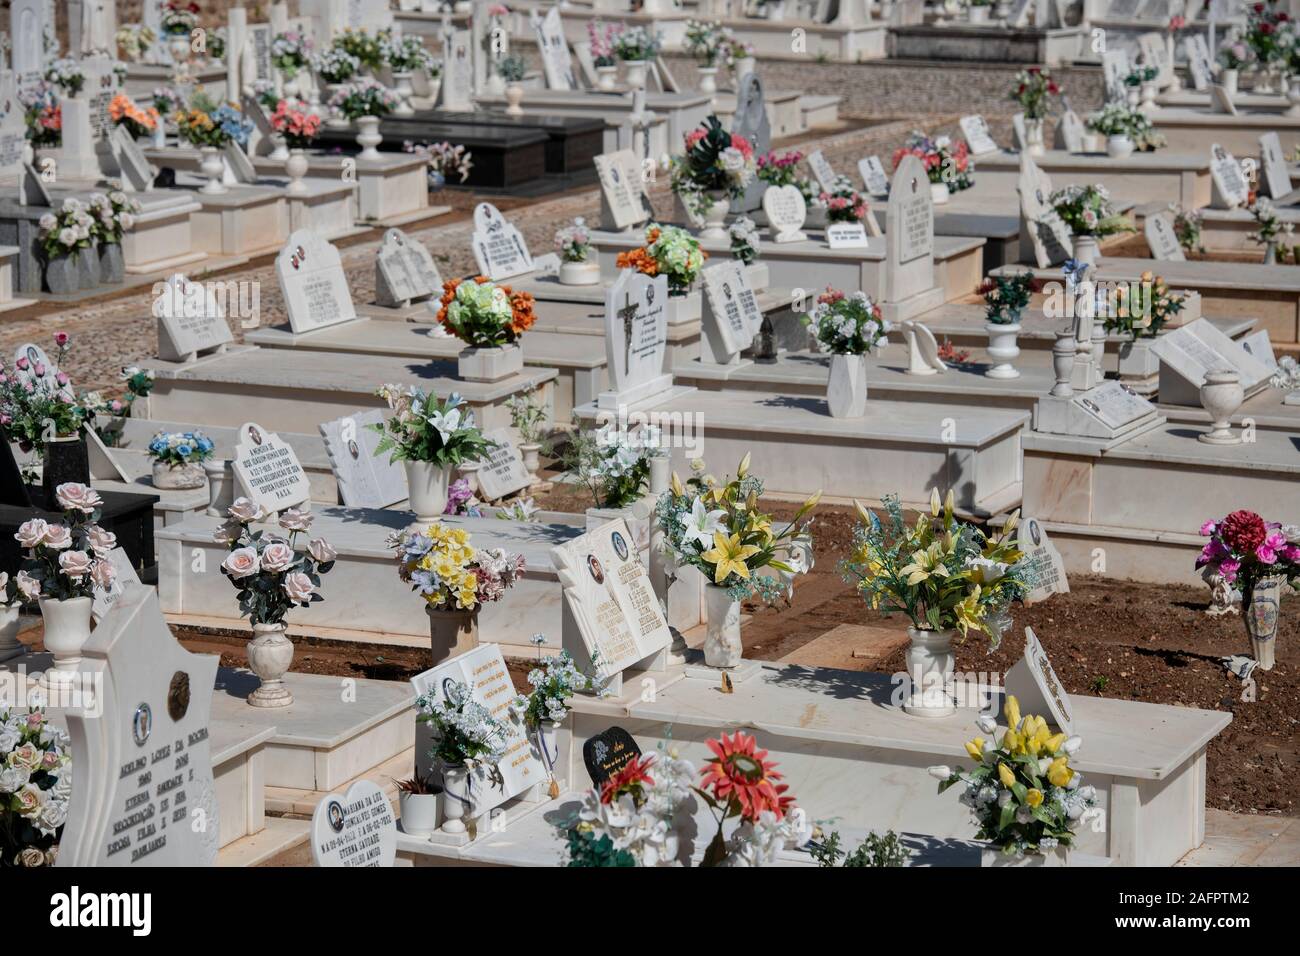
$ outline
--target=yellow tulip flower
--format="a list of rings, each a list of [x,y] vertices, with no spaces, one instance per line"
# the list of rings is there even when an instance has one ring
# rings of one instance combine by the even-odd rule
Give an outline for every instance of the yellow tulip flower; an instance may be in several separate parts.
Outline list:
[[[704,552],[701,556],[706,562],[715,564],[715,584],[721,584],[733,570],[742,579],[749,580],[750,573],[745,560],[762,549],[752,545],[741,545],[739,535],[725,536],[721,531],[714,531],[714,548]]]
[[[1018,752],[1023,749],[1022,743],[1022,739],[1016,731],[1012,730],[1007,730],[1003,737],[1002,744],[1002,748],[1013,754]]]
[[[1059,733],[1048,738],[1045,742],[1044,746],[1048,754],[1054,755],[1067,738],[1066,733]]]
[[[1015,782],[1015,776],[1013,771],[1004,763],[999,763],[997,768],[999,777],[1004,786],[1010,788]]]
[[[1042,804],[1044,797],[1041,791],[1035,788],[1031,788],[1027,791],[1026,798],[1026,802],[1031,808],[1040,806]]]
[[[984,742],[982,737],[977,737],[965,744],[966,749],[971,758],[977,761],[981,761],[983,753],[982,747]]]
[[[1067,757],[1056,757],[1050,766],[1047,775],[1050,782],[1054,785],[1060,787],[1066,787],[1075,773],[1068,766]]]
[[[1009,729],[1013,730],[1017,729],[1020,723],[1020,712],[1017,698],[1013,695],[1009,695],[1006,700],[1004,708],[1004,713]]]

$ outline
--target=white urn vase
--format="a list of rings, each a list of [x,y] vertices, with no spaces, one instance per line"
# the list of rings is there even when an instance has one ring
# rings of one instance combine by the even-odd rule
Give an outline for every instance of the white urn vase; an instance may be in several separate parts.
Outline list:
[[[605,66],[596,66],[597,80],[597,89],[603,91],[615,91],[617,84],[618,68],[616,64]]]
[[[246,647],[249,667],[260,680],[260,685],[246,698],[249,705],[262,708],[274,708],[287,706],[293,703],[294,697],[282,679],[293,661],[294,645],[287,637],[285,623],[268,624],[260,623],[254,625],[254,637]]]
[[[305,178],[309,168],[308,160],[303,149],[297,148],[291,150],[288,158],[285,163],[286,176],[290,179],[285,191],[291,195],[301,195],[309,192],[305,183]]]
[[[44,622],[43,642],[46,650],[52,654],[54,661],[52,670],[46,672],[41,682],[46,688],[73,682],[82,659],[82,651],[91,633],[91,614],[94,601],[89,597],[78,597],[61,600],[50,597],[40,597],[38,601]]]
[[[647,72],[647,60],[627,60],[626,65],[626,83],[633,90],[641,90],[645,88]]]
[[[363,148],[357,158],[367,160],[377,160],[381,158],[376,146],[382,142],[383,138],[379,131],[380,118],[376,116],[364,116],[357,118],[356,123],[359,131],[356,137],[356,142]]]
[[[1287,82],[1286,97],[1290,105],[1286,113],[1287,116],[1300,116],[1300,74],[1294,74],[1289,77]]]
[[[25,653],[26,647],[17,639],[21,621],[21,604],[0,604],[0,662],[7,660]]]
[[[949,716],[955,712],[955,706],[948,689],[954,672],[954,655],[950,646],[956,630],[930,630],[908,627],[908,634],[911,642],[906,654],[910,685],[908,694],[902,709],[913,717],[935,718]]]
[[[1123,159],[1131,155],[1135,149],[1135,144],[1131,137],[1125,134],[1106,136],[1106,151],[1109,158]]]
[[[534,442],[524,442],[519,445],[523,465],[530,479],[530,485],[537,485],[541,480],[538,475],[540,464],[540,443]]]
[[[709,208],[703,212],[703,227],[698,235],[700,239],[727,239],[726,218],[729,211],[729,198],[725,192],[720,190],[713,190],[706,193],[710,203]]]
[[[867,407],[867,373],[866,356],[862,354],[831,354],[827,393],[828,408],[831,416],[837,418],[859,418],[865,415]]]
[[[456,834],[466,832],[466,818],[473,818],[472,776],[463,764],[444,764],[442,768],[443,786],[441,797],[441,809],[442,823],[440,828],[443,832]]]
[[[1022,326],[1018,323],[1003,324],[988,323],[985,327],[989,337],[988,355],[997,363],[984,372],[986,377],[997,379],[1010,379],[1019,377],[1020,373],[1011,363],[1019,356],[1020,352],[1017,343],[1017,338]]]
[[[1244,392],[1238,372],[1221,368],[1207,373],[1199,391],[1202,406],[1209,415],[1212,423],[1210,431],[1199,435],[1198,439],[1204,443],[1226,445],[1242,443],[1242,436],[1233,434],[1230,428],[1230,419],[1244,401]]]
[[[415,513],[417,524],[423,528],[443,515],[447,504],[451,470],[450,466],[421,461],[404,461],[404,467],[407,479],[410,508]]]
[[[588,261],[574,262],[566,261],[561,263],[558,273],[558,280],[560,284],[577,286],[594,285],[600,283],[600,269],[597,263]]]
[[[1074,235],[1072,241],[1075,261],[1094,267],[1100,257],[1100,247],[1097,238],[1091,235]]]
[[[1045,154],[1043,123],[1042,118],[1030,118],[1026,117],[1024,121],[1027,151],[1033,156],[1041,156]]]
[[[717,81],[718,67],[714,66],[699,67],[699,92],[705,94],[712,95],[718,92]]]
[[[267,158],[272,161],[277,162],[287,162],[290,155],[290,151],[285,136],[280,133],[271,133],[269,139],[272,145],[272,149]]]
[[[749,56],[735,58],[732,64],[732,72],[737,88],[744,78],[754,72],[757,57]]]
[[[724,588],[714,584],[707,584],[705,588],[707,619],[706,635],[703,647],[705,664],[719,668],[734,668],[740,664],[743,653],[740,622],[740,603]]]
[[[206,195],[219,195],[227,192],[227,188],[223,181],[225,166],[224,160],[217,148],[210,146],[200,147],[200,157],[199,170],[208,179],[199,191]]]
[[[517,116],[523,115],[524,111],[521,105],[524,97],[524,89],[522,85],[513,82],[508,84],[505,88],[504,94],[507,104],[505,111],[506,115]]]
[[[392,75],[394,86],[392,91],[397,101],[391,111],[394,116],[413,116],[415,111],[411,103],[411,99],[415,92],[412,85],[412,73],[408,71],[395,71]]]

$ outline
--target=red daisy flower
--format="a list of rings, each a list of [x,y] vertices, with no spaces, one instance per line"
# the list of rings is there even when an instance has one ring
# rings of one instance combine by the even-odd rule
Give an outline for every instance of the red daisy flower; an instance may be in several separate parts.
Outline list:
[[[783,819],[787,807],[793,803],[793,797],[783,796],[788,786],[777,782],[783,778],[775,769],[775,762],[766,760],[767,750],[757,750],[756,739],[738,731],[731,740],[724,732],[719,739],[706,742],[714,755],[704,766],[702,786],[710,790],[719,803],[730,804],[745,820],[756,821],[763,810],[772,811],[778,819]]]
[[[648,754],[634,759],[610,777],[601,788],[600,799],[603,804],[612,804],[624,793],[631,794],[639,806],[643,798],[643,785],[653,784],[653,780],[648,771],[653,759],[653,754]]]

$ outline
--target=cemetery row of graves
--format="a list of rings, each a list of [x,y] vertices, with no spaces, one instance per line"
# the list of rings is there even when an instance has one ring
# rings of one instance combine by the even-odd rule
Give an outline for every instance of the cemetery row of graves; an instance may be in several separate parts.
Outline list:
[[[1232,861],[1215,842],[1212,813],[1294,815],[1296,690],[1287,600],[1300,573],[1300,280],[1292,234],[1300,144],[1300,64],[1287,8],[1112,3],[1109,11],[1025,2],[928,11],[921,2],[624,4],[271,3],[268,11],[146,2],[141,24],[119,24],[113,0],[13,2],[0,88],[0,309],[38,318],[40,331],[0,355],[0,866],[580,866],[1151,866]],[[1029,45],[1004,94],[1011,139],[973,112],[942,136],[920,121],[888,149],[846,159],[822,134],[840,129],[838,96],[768,87],[763,60],[787,57],[792,28],[821,45],[801,55],[854,61],[896,56],[974,59],[997,36]],[[111,301],[158,338],[112,390],[86,388],[71,372],[95,346],[79,316]],[[528,199],[585,190],[589,214],[549,221],[541,248]],[[241,278],[269,267],[283,321],[250,321]],[[1072,98],[1053,67],[1085,62],[1104,77],[1102,102]],[[1296,863],[1292,841],[1255,848],[1260,861]],[[1111,48],[1085,53],[1092,24],[1114,24]],[[468,204],[467,249],[444,248]],[[467,250],[472,273],[445,266]]]

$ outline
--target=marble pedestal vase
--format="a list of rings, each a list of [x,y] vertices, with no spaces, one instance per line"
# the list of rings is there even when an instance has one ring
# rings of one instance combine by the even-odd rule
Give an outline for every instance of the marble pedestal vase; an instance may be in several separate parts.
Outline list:
[[[411,99],[415,93],[412,83],[412,73],[408,71],[394,71],[392,75],[394,86],[392,91],[397,99],[397,103],[393,108],[391,112],[393,116],[406,117],[414,115],[415,111],[411,104]]]
[[[734,668],[740,664],[743,654],[740,623],[740,602],[733,598],[727,589],[708,583],[705,587],[705,597],[707,616],[707,629],[703,649],[705,662],[709,667],[724,668]]]
[[[726,218],[729,211],[730,199],[724,190],[710,190],[705,194],[710,201],[710,207],[703,212],[703,226],[699,234],[699,239],[728,239],[728,233],[726,227]]]
[[[26,647],[17,638],[21,621],[21,604],[0,605],[0,662],[20,655],[26,652]]]
[[[464,833],[467,828],[465,820],[473,817],[473,799],[471,791],[471,777],[466,767],[462,764],[442,764],[443,789],[441,796],[441,810],[442,822],[440,829],[446,833]]]
[[[1237,372],[1225,369],[1208,372],[1199,391],[1201,404],[1211,418],[1212,426],[1210,431],[1197,436],[1199,441],[1210,444],[1223,445],[1239,444],[1242,440],[1241,436],[1233,434],[1230,427],[1231,417],[1241,405],[1244,399],[1244,392]]]
[[[200,158],[199,169],[207,180],[198,191],[205,195],[218,195],[225,194],[228,190],[223,181],[225,167],[224,160],[216,147],[204,146],[200,148]]]
[[[43,644],[54,657],[53,668],[44,673],[40,682],[46,689],[73,684],[82,658],[82,651],[91,634],[91,614],[94,601],[89,597],[79,597],[60,600],[50,597],[40,597],[38,601],[44,622]]]
[[[700,93],[711,95],[716,94],[718,90],[717,83],[718,66],[703,66],[698,68],[699,78],[698,89]]]
[[[954,629],[942,630],[925,630],[909,627],[908,632],[911,643],[906,653],[910,690],[902,709],[909,715],[926,718],[946,717],[956,712],[954,702],[947,689],[954,672],[954,655],[951,648],[951,643],[956,633]]]
[[[607,66],[596,65],[597,81],[597,89],[604,91],[612,91],[616,89],[617,82],[618,68],[616,64]]]
[[[521,105],[524,95],[524,87],[518,83],[509,83],[505,89],[504,94],[507,105],[504,112],[508,115],[515,116],[520,116],[525,113]]]
[[[1045,156],[1045,149],[1043,129],[1043,119],[1025,117],[1025,124],[1026,150],[1032,156]]]
[[[540,463],[540,443],[532,442],[524,442],[519,445],[519,450],[521,454],[523,465],[530,479],[530,487],[541,483],[541,479],[538,474]]]
[[[478,646],[477,609],[469,610],[435,607],[427,604],[426,610],[430,623],[431,645],[434,665],[472,650]]]
[[[289,157],[285,162],[285,170],[289,180],[285,192],[290,195],[302,195],[309,192],[305,182],[305,178],[309,170],[309,163],[304,150],[300,148],[290,149]]]
[[[262,683],[247,697],[247,703],[251,706],[262,708],[276,708],[291,705],[295,699],[282,678],[289,669],[294,655],[294,645],[287,637],[285,623],[270,624],[261,623],[253,625],[254,637],[248,644],[246,649],[250,668]]]
[[[362,148],[357,159],[368,160],[378,160],[382,158],[377,149],[383,138],[379,131],[380,118],[376,116],[364,116],[356,118],[356,124],[359,131],[356,137],[356,141]]]
[[[1010,379],[1019,377],[1020,373],[1011,363],[1019,356],[1020,352],[1017,343],[1017,337],[1021,327],[1019,323],[1002,324],[988,323],[985,327],[989,337],[988,355],[997,363],[984,372],[986,377],[997,379]]]
[[[406,473],[410,506],[416,517],[415,528],[422,530],[443,515],[447,504],[451,470],[449,466],[421,461],[404,461],[403,465]]]
[[[645,89],[647,73],[647,60],[627,60],[626,65],[626,72],[625,79],[628,86],[633,90],[640,90]]]
[[[862,418],[867,412],[867,377],[866,356],[861,354],[831,354],[827,392],[828,409],[831,416],[837,418]]]
[[[1274,669],[1276,639],[1280,617],[1281,577],[1266,577],[1256,582],[1243,606],[1243,617],[1251,645],[1252,654],[1261,669],[1267,671]]]
[[[1096,236],[1088,235],[1075,235],[1072,240],[1074,257],[1077,261],[1094,267],[1100,257],[1100,246]]]

